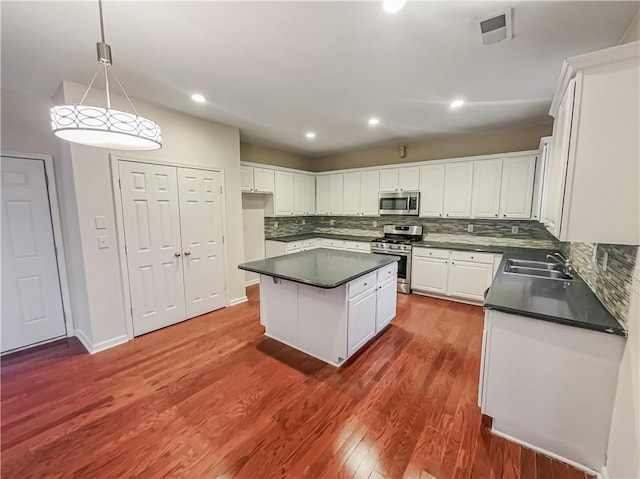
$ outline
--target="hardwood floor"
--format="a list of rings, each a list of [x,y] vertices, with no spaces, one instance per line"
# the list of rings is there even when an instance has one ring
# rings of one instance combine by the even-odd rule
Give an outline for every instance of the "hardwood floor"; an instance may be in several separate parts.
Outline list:
[[[260,324],[257,286],[248,290],[250,301],[155,332],[91,357],[74,338],[2,358],[1,377],[1,472],[3,478],[55,477],[110,478],[123,477],[248,478],[271,477],[306,478],[522,478],[584,478],[583,473],[495,436],[481,426],[482,417],[476,404],[483,309],[419,296],[399,295],[398,314],[391,327],[345,367],[337,369],[264,337]]]

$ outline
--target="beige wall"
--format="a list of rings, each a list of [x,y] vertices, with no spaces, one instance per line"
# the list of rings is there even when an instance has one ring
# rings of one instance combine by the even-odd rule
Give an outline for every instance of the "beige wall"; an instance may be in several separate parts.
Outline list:
[[[620,43],[622,44],[640,40],[640,9],[634,17],[631,22]]]
[[[246,162],[250,162],[268,165],[304,170],[309,170],[310,158],[300,155],[258,145],[243,142],[240,145],[240,151],[241,161]]]
[[[351,168],[378,166],[393,164],[491,154],[537,149],[541,137],[551,135],[552,129],[552,123],[532,127],[489,132],[454,135],[412,143],[407,143],[407,151],[405,159],[398,156],[398,146],[389,145],[362,149],[336,154],[310,161],[311,171],[326,171]]]

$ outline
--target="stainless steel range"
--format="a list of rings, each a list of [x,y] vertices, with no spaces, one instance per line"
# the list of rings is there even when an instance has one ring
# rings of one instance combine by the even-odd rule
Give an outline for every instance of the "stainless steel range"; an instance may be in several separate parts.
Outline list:
[[[399,256],[400,260],[398,264],[398,278],[397,291],[403,293],[411,293],[411,271],[412,244],[422,239],[422,234],[423,230],[422,226],[389,225],[385,225],[383,231],[385,236],[371,241],[371,253],[392,255]]]

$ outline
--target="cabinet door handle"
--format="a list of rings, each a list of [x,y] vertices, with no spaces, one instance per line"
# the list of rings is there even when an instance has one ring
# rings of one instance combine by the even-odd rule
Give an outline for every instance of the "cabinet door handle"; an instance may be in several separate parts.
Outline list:
[[[452,261],[452,264],[454,264],[456,263]]]
[[[175,252],[174,255],[176,257],[180,257],[181,255],[181,253],[179,252]]]
[[[191,252],[188,250],[187,249],[184,253],[186,257],[187,256],[191,255]]]

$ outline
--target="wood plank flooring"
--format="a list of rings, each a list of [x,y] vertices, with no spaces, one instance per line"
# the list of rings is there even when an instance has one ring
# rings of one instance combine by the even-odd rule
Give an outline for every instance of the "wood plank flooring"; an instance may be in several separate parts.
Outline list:
[[[79,477],[288,478],[522,478],[586,478],[584,473],[490,434],[476,405],[483,309],[420,296],[399,295],[398,314],[391,327],[345,368],[337,369],[264,337],[259,321],[258,289],[252,286],[248,291],[250,301],[155,332],[91,357],[74,338],[1,358],[1,472],[3,478]]]

